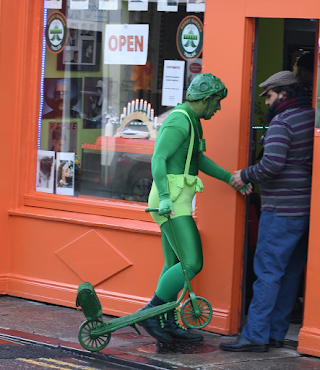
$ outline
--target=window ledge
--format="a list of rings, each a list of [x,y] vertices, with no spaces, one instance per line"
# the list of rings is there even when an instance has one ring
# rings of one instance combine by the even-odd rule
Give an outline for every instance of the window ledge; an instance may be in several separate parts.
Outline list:
[[[7,213],[11,216],[25,217],[44,220],[60,222],[77,224],[92,227],[108,228],[125,231],[149,234],[160,235],[160,229],[158,225],[153,222],[134,220],[96,215],[84,214],[80,213],[57,210],[24,206],[16,209],[10,209]]]
[[[24,195],[24,206],[31,207],[49,209],[59,211],[67,211],[76,213],[109,217],[114,218],[137,220],[152,222],[151,216],[144,211],[148,204],[112,199],[107,199],[87,197],[80,197],[82,198],[35,192]]]

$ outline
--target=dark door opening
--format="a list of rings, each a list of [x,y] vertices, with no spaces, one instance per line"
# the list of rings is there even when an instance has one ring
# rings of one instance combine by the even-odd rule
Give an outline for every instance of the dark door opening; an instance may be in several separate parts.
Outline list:
[[[268,128],[265,122],[264,117],[268,107],[265,104],[265,98],[260,98],[259,94],[263,91],[257,86],[271,75],[282,70],[290,70],[299,78],[297,71],[297,61],[304,54],[315,52],[317,22],[313,19],[267,19],[261,18],[256,20],[254,58],[252,85],[252,93],[251,122],[249,166],[258,162],[262,155],[261,137]],[[255,278],[253,267],[254,255],[257,241],[260,212],[260,195],[259,186],[255,184],[253,193],[247,197],[247,213],[246,234],[244,250],[244,265],[242,296],[242,313],[241,328],[245,325],[247,312],[253,293],[252,288]],[[304,281],[300,285],[298,296],[292,314],[291,323],[287,339],[297,341],[302,319],[303,303],[303,293]],[[302,85],[312,100],[312,83]]]

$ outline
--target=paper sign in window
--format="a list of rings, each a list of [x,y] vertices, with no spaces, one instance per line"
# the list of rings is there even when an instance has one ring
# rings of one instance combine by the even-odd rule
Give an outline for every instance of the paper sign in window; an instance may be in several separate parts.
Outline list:
[[[182,103],[183,95],[184,73],[185,65],[185,61],[165,60],[164,63],[163,81],[162,96],[162,106],[175,106],[179,103]]]
[[[104,62],[104,64],[131,65],[145,65],[147,60],[148,48],[149,25],[132,25],[128,24],[118,25],[106,25],[105,32]]]
[[[74,9],[83,10],[81,9],[85,10],[88,9],[89,5],[89,0],[70,0],[70,9]]]
[[[204,12],[205,10],[205,0],[187,0],[187,6],[186,11],[189,12]]]

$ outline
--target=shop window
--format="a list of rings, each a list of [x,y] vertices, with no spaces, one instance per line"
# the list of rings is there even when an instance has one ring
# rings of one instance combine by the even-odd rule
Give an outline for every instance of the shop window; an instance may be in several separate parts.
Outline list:
[[[187,88],[193,77],[201,71],[203,30],[204,0],[162,0],[118,0],[46,0],[44,14],[44,29],[43,68],[41,80],[41,99],[39,117],[38,157],[36,191],[82,198],[89,197],[105,198],[146,203],[152,182],[151,161],[155,140],[162,123],[175,105],[182,102]]]

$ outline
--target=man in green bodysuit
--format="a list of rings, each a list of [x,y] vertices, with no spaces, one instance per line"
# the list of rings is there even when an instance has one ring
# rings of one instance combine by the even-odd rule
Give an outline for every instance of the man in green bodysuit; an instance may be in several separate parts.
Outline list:
[[[173,236],[165,215],[170,213],[171,218],[190,281],[201,271],[203,263],[202,246],[198,230],[192,215],[192,202],[195,192],[201,192],[203,187],[201,180],[197,177],[199,170],[230,185],[233,175],[216,164],[203,154],[205,147],[200,119],[209,120],[217,110],[221,110],[220,101],[227,96],[227,90],[221,80],[210,73],[205,73],[197,75],[188,88],[185,104],[178,104],[165,121],[158,132],[151,164],[153,179],[154,180],[149,197],[149,208],[159,208],[159,214],[153,212],[152,217],[160,226],[165,263],[159,279],[155,294],[151,300],[142,310],[176,300],[179,292],[183,287],[185,281],[181,266],[175,254]],[[198,341],[204,339],[201,335],[192,333],[178,324],[177,311],[173,310],[164,315],[156,317],[140,322],[147,332],[155,338],[162,342],[185,341]],[[251,191],[251,185],[241,192],[248,195]],[[187,160],[188,151],[191,156],[189,164]]]

